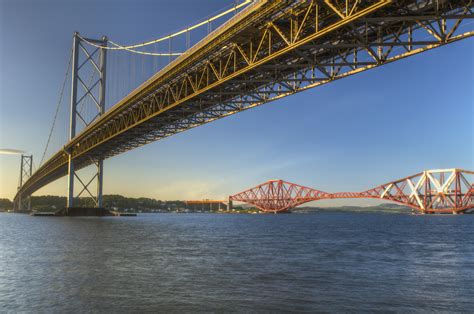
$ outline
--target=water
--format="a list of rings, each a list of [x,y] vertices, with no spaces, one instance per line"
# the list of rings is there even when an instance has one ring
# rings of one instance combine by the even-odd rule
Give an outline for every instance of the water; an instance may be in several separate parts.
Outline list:
[[[176,214],[141,215],[137,217],[83,218],[35,217],[13,214],[0,214],[0,312],[89,312],[210,312],[235,311],[239,312],[324,311],[394,311],[399,312],[416,311],[469,312],[474,309],[473,293],[474,289],[474,215],[446,216],[424,216],[338,213],[262,215]]]

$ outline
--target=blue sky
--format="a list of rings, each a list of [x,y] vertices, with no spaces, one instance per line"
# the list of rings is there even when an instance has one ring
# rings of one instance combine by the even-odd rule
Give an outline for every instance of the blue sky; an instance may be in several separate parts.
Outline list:
[[[468,39],[310,90],[188,131],[106,160],[104,194],[118,193],[130,196],[144,196],[160,199],[223,198],[269,179],[279,178],[327,191],[359,191],[427,169],[456,167],[474,170],[474,58],[474,39]],[[0,148],[12,148],[31,151],[38,163],[47,138],[70,51],[72,34],[76,30],[91,38],[97,38],[105,34],[114,41],[127,44],[152,39],[187,26],[232,5],[233,1],[200,0],[148,1],[48,1],[0,0]],[[19,156],[0,155],[0,197],[13,198],[18,180]],[[66,195],[66,181],[61,179],[36,193]],[[58,124],[59,133],[66,134],[66,119]],[[331,205],[347,204],[353,201],[331,201]]]

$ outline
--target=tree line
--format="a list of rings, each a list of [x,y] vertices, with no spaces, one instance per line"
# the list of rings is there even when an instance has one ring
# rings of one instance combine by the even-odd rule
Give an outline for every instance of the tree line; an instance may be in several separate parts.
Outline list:
[[[155,210],[170,211],[185,207],[186,206],[184,201],[165,201],[142,197],[140,198],[135,198],[125,197],[121,195],[103,195],[103,203],[105,208],[114,208],[120,210],[131,209],[147,211],[148,210]],[[31,196],[31,208],[34,210],[41,210],[60,209],[66,206],[67,197],[59,196],[45,195],[47,196]],[[91,198],[81,197],[74,200],[75,205],[79,207],[91,207],[96,206]],[[8,210],[13,208],[13,203],[8,199],[4,198],[0,200],[0,209]]]

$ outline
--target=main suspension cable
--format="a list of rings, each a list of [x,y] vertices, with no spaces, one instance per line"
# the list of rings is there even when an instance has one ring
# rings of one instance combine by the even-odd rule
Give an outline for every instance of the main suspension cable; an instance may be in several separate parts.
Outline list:
[[[111,40],[107,41],[116,47],[108,47],[104,49],[115,50],[124,50],[138,54],[156,56],[178,56],[184,54],[180,52],[156,53],[140,51],[133,49],[131,49],[125,46],[122,46],[116,43]],[[86,41],[89,43],[87,40],[81,37],[81,39]]]
[[[57,119],[64,92],[67,80],[71,66],[72,58],[72,50],[71,50],[67,69],[62,86],[54,117],[51,129],[48,138],[39,166],[40,166],[40,168],[43,163],[47,150],[51,140],[52,135]]]
[[[227,10],[203,21],[174,33],[157,39],[137,44],[131,45],[121,45],[114,42],[110,40],[107,40],[115,47],[110,47],[97,44],[88,40],[80,35],[78,35],[81,39],[90,45],[98,48],[110,50],[124,50],[135,53],[139,54],[157,56],[177,56],[183,54],[179,52],[160,53],[144,52],[133,49],[143,47],[161,42],[166,40],[170,40],[174,37],[181,35],[205,25],[209,25],[213,21],[218,19],[233,12],[235,12],[242,7],[247,5],[254,0],[244,0],[242,3],[238,4]]]

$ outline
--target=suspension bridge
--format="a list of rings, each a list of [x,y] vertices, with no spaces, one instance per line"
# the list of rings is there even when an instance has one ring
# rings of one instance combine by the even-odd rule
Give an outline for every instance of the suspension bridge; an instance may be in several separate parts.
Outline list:
[[[26,166],[21,169],[30,169],[22,178],[14,200],[16,208],[25,208],[31,194],[61,177],[68,176],[67,208],[74,208],[74,198],[83,195],[90,195],[98,209],[102,207],[103,160],[186,130],[278,99],[473,36],[473,2],[469,0],[450,1],[440,0],[345,0],[284,0],[280,1],[259,0],[242,2],[199,23],[155,40],[133,45],[118,44],[105,36],[98,39],[92,39],[74,32],[72,51],[47,144],[37,171]],[[61,124],[62,107],[65,93],[70,95],[68,118]],[[77,171],[90,166],[95,170],[91,179],[84,179]],[[54,139],[54,133],[64,134],[64,129],[68,129],[67,138]],[[69,91],[66,83],[69,76],[71,80]]]

